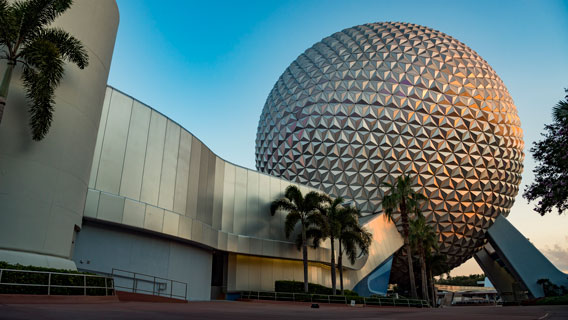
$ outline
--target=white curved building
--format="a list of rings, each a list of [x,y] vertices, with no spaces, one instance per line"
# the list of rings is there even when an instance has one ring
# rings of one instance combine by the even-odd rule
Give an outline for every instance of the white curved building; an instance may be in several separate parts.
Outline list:
[[[14,81],[0,128],[0,261],[57,268],[87,270],[104,273],[119,269],[177,281],[189,285],[182,287],[160,282],[159,290],[170,290],[176,296],[194,300],[205,300],[222,297],[226,292],[245,290],[273,291],[275,280],[303,280],[301,254],[284,235],[284,211],[270,216],[269,203],[282,196],[285,188],[294,182],[237,166],[220,158],[189,132],[154,109],[119,91],[106,85],[119,18],[116,2],[112,0],[80,0],[55,23],[82,41],[90,55],[90,65],[85,71],[66,65],[66,75],[56,91],[55,117],[50,132],[42,142],[32,142],[28,127],[27,105],[20,80]],[[404,243],[395,225],[378,214],[364,217],[360,222],[374,234],[369,255],[360,257],[353,265],[343,260],[345,287],[365,295],[386,293],[393,257]],[[499,208],[486,215],[473,212],[458,212],[449,216],[458,217],[463,225],[475,228],[487,229],[495,214],[507,214],[515,191],[523,156],[517,152],[521,142],[517,119],[508,117],[504,124],[511,137],[502,141],[508,151],[499,155],[500,163],[510,163],[504,171],[490,166],[491,159],[482,154],[483,165],[506,178],[501,190],[491,189],[488,194],[497,195]],[[309,251],[309,282],[331,286],[329,242]],[[503,240],[496,234],[489,239],[492,246],[506,248],[507,254],[500,259],[512,262],[505,267],[495,265],[495,251],[486,249],[477,258],[488,272],[499,275],[514,269],[521,254],[502,244]],[[476,229],[475,236],[463,241],[445,241],[450,253],[461,259],[483,240]],[[525,267],[518,276],[502,277],[503,289],[521,278],[531,291],[537,280],[527,278],[531,268]],[[460,238],[461,232],[454,220],[450,231],[443,221],[438,221],[440,233],[448,232],[448,239]],[[258,141],[262,146],[256,158],[264,169],[265,148],[272,148],[268,134]],[[298,187],[304,193],[315,189],[307,177]],[[515,116],[509,96],[504,116]],[[499,223],[499,229],[514,235],[507,223]],[[476,177],[468,187],[477,188],[482,177]],[[486,141],[487,150],[501,150],[490,141]],[[397,113],[396,104],[387,106],[387,113]],[[401,127],[400,118],[391,117],[387,120]],[[493,133],[481,129],[480,134],[491,138]],[[280,130],[296,133],[294,125]],[[318,179],[316,185],[325,190],[327,186]],[[291,112],[302,113],[301,106],[295,106]],[[270,102],[265,110],[275,116]],[[303,91],[294,99],[304,102]],[[476,202],[474,212],[486,204]],[[260,122],[271,126],[268,116]],[[286,169],[280,163],[269,168]],[[367,198],[362,200],[367,205],[375,200]],[[471,215],[475,221],[462,221]],[[144,283],[134,281],[135,287]],[[490,77],[495,85],[498,79]]]

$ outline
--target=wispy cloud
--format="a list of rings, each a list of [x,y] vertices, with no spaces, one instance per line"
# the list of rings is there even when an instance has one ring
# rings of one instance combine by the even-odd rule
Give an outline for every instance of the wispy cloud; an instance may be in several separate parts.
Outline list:
[[[568,236],[565,236],[565,241],[563,245],[556,243],[552,247],[546,246],[541,250],[544,255],[559,269],[568,274]]]

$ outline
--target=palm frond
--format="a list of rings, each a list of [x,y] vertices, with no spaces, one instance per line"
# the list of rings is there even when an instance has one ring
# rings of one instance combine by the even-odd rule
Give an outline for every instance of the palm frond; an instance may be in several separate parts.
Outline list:
[[[19,24],[16,14],[15,9],[13,4],[10,6],[6,0],[0,0],[0,46],[6,46],[7,51],[5,55],[8,57],[8,52],[12,51],[15,42],[18,36]]]
[[[87,52],[80,41],[65,31],[59,28],[50,28],[40,32],[38,38],[44,39],[50,41],[58,48],[62,58],[76,64],[80,69],[84,69],[89,64],[89,58]]]
[[[301,216],[298,212],[294,211],[288,213],[285,219],[285,234],[287,239],[294,230],[298,222],[301,222]]]
[[[324,230],[321,229],[316,227],[311,227],[306,230],[306,239],[312,239],[312,244],[313,248],[318,248],[320,244],[327,236]]]
[[[289,199],[290,201],[295,203],[299,210],[302,210],[302,205],[304,201],[302,194],[298,187],[294,185],[289,185],[285,190],[285,195],[284,193],[285,198]]]
[[[286,198],[282,198],[276,200],[271,203],[270,207],[270,211],[271,215],[275,215],[276,211],[281,210],[287,211],[288,212],[297,211],[297,206],[288,199]]]
[[[36,35],[44,28],[49,25],[58,17],[66,11],[72,4],[72,0],[29,0],[27,1],[19,1],[14,3],[13,7],[15,11],[15,15],[19,18],[20,23],[19,34],[19,39],[24,40],[31,40],[35,38],[34,35]]]
[[[33,102],[29,110],[30,116],[30,124],[32,128],[32,138],[37,141],[43,139],[50,128],[53,116],[54,104],[54,91],[63,76],[63,62],[59,55],[58,49],[49,41],[39,39],[29,44],[22,50],[22,55],[28,63],[24,68],[22,76],[26,90],[26,96]]]

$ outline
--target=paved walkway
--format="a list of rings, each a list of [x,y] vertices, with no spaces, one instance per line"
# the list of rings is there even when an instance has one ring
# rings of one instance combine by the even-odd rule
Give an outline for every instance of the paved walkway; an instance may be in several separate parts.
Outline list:
[[[134,302],[122,302],[99,304],[0,304],[0,319],[153,319],[225,319],[229,320],[250,319],[283,319],[287,320],[310,319],[438,319],[446,319],[450,320],[463,319],[568,319],[568,306],[495,307],[453,307],[438,309],[356,307],[329,305],[322,304],[319,309],[312,309],[309,305],[289,303],[236,302],[224,301],[214,301],[212,302],[192,302],[184,304]]]

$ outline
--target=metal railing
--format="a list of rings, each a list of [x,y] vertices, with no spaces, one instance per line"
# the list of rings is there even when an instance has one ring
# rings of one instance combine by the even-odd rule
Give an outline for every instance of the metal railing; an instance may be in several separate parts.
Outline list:
[[[27,287],[43,287],[47,288],[46,295],[54,295],[51,288],[79,289],[83,289],[82,292],[86,297],[88,289],[105,289],[105,296],[114,295],[114,283],[113,279],[105,276],[74,273],[66,273],[42,271],[7,269],[0,269],[0,286]],[[4,278],[11,273],[18,273],[41,274],[47,275],[47,284],[41,283],[3,282],[3,276]],[[82,285],[69,285],[53,284],[52,281],[54,276],[77,277],[83,278]],[[93,279],[96,278],[103,278],[105,286],[99,286],[87,285],[87,279]]]
[[[256,291],[241,291],[241,298],[245,299],[254,300],[252,299],[261,300],[288,301],[299,302],[309,302],[350,304],[353,299],[358,304],[373,306],[391,306],[424,307],[429,307],[428,302],[424,300],[388,297],[362,297],[354,296],[328,295],[317,294],[295,293],[278,292]]]
[[[143,293],[179,299],[187,300],[187,296],[188,284],[184,282],[174,280],[155,276],[119,269],[113,268],[112,271],[111,276],[115,278],[115,282],[119,282],[113,286],[118,289],[122,289],[136,293]],[[132,281],[132,285],[118,285],[122,282],[118,279]],[[180,290],[174,290],[174,286],[178,286]],[[183,295],[177,293],[183,290]],[[169,293],[167,292],[169,283]],[[149,289],[150,285],[152,289]]]

